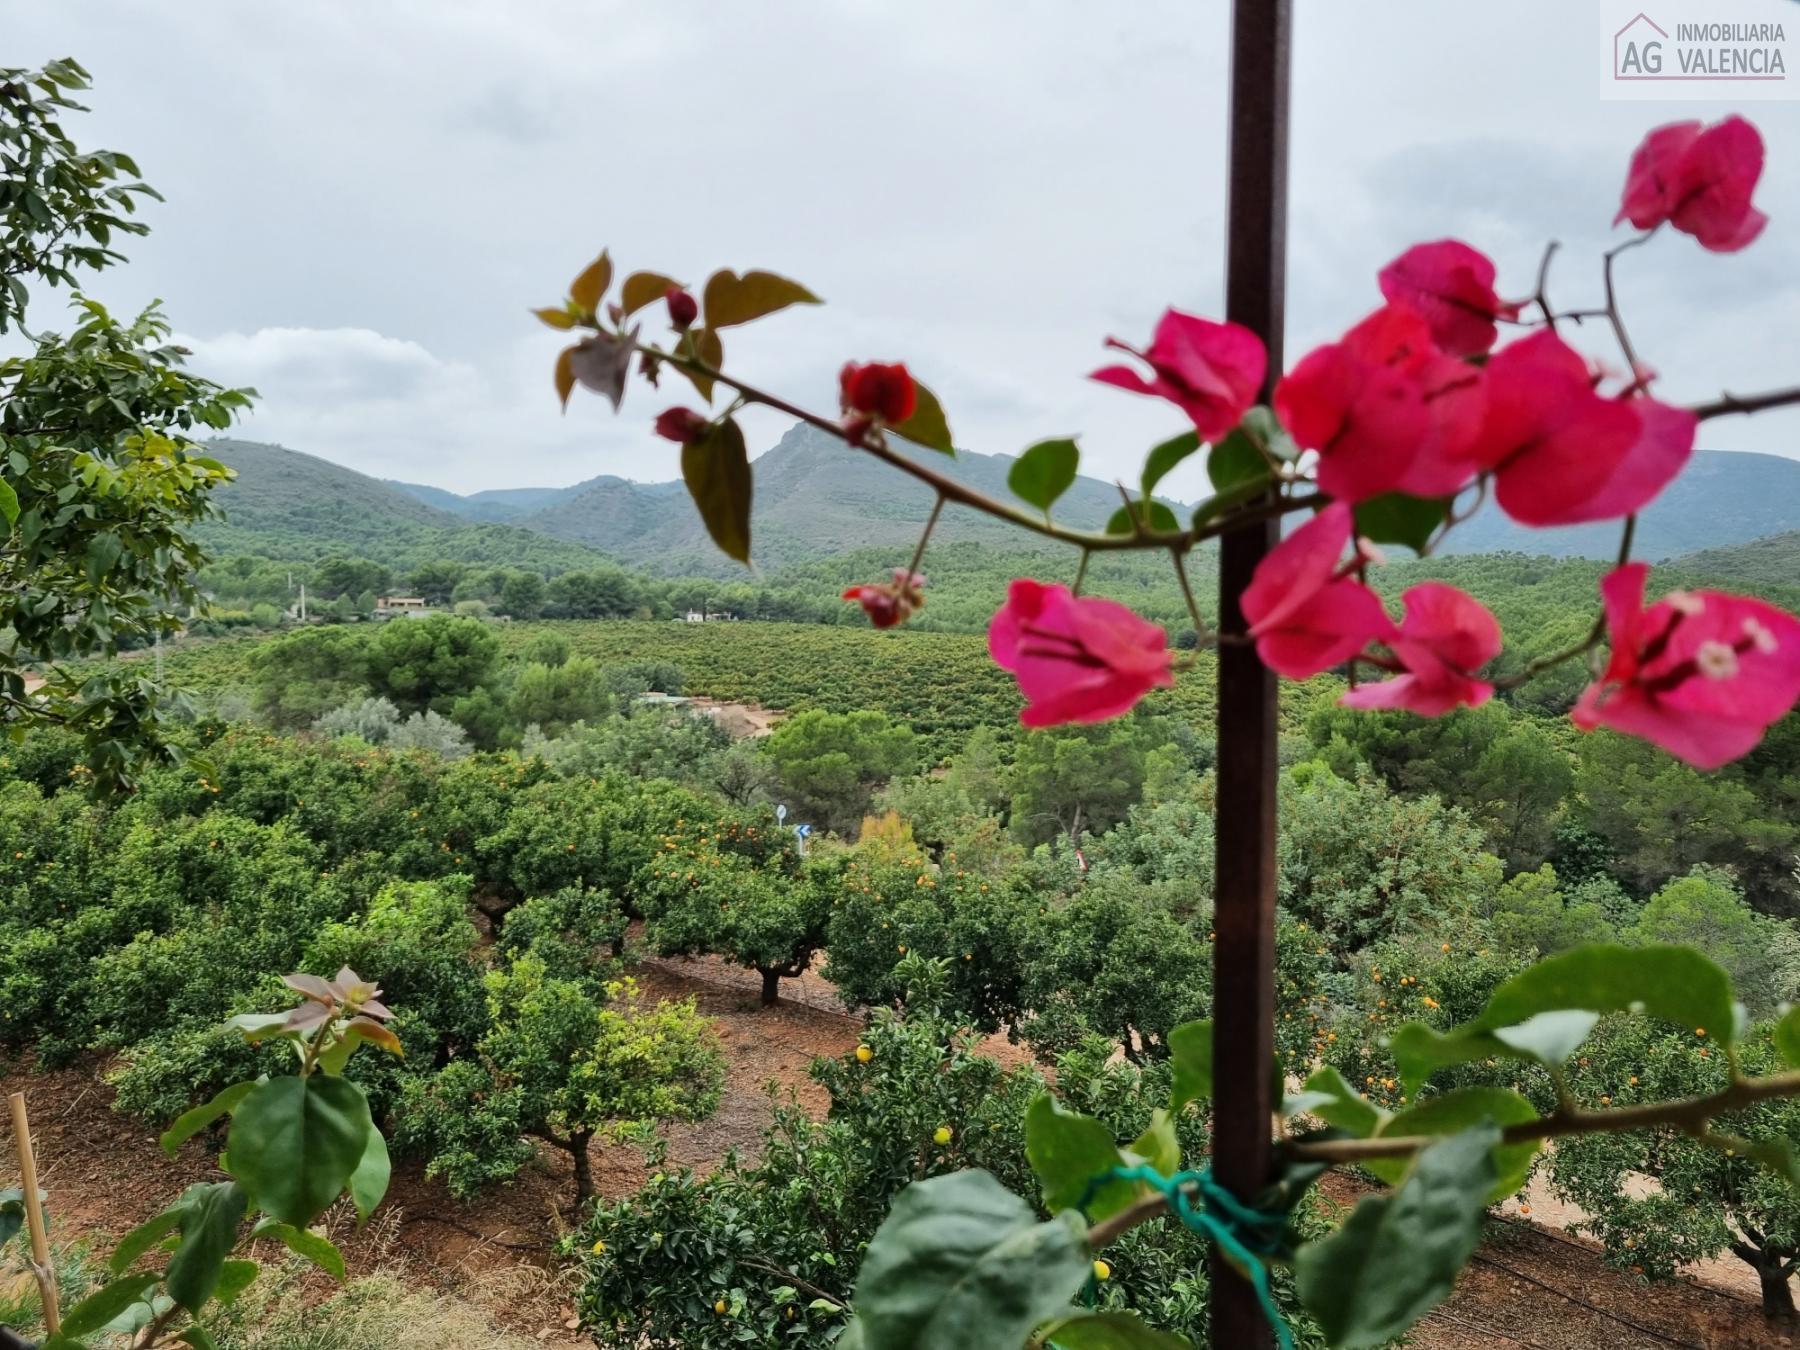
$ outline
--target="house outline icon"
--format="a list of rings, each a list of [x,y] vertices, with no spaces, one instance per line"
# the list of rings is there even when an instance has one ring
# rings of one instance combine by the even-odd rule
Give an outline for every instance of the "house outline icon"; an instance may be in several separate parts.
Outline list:
[[[1659,77],[1646,75],[1628,76],[1621,74],[1620,49],[1620,40],[1640,23],[1647,24],[1664,40],[1669,39],[1669,34],[1644,12],[1640,11],[1636,16],[1620,28],[1613,36],[1613,57],[1612,78],[1616,81],[1654,79]]]

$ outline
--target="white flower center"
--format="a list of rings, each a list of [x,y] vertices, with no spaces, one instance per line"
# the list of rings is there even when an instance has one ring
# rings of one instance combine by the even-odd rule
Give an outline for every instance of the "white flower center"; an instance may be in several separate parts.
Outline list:
[[[1708,679],[1721,680],[1733,677],[1738,673],[1738,660],[1736,651],[1730,645],[1714,640],[1707,640],[1701,644],[1696,653],[1695,659],[1697,668]]]
[[[1743,621],[1743,630],[1757,651],[1765,655],[1774,654],[1778,644],[1774,634],[1755,617],[1746,617]]]
[[[1690,618],[1699,616],[1705,610],[1704,602],[1699,596],[1684,590],[1670,592],[1665,598],[1667,603],[1678,612]]]

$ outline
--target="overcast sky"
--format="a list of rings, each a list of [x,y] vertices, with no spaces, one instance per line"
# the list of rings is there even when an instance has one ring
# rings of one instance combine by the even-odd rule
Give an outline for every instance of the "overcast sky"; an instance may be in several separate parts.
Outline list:
[[[146,211],[155,232],[93,290],[118,308],[161,296],[203,374],[260,388],[264,401],[243,432],[373,473],[456,489],[563,484],[606,472],[650,481],[676,476],[672,447],[648,432],[672,392],[633,387],[620,417],[588,395],[559,415],[549,373],[559,341],[525,310],[559,301],[571,276],[606,244],[620,263],[699,280],[715,265],[768,267],[805,281],[829,303],[757,324],[727,346],[734,368],[805,403],[828,408],[844,358],[902,358],[941,395],[961,444],[1010,453],[1043,436],[1081,431],[1087,473],[1133,476],[1146,445],[1182,426],[1173,409],[1086,382],[1108,333],[1141,343],[1165,304],[1216,314],[1222,305],[1227,6],[1223,0],[791,0],[577,3],[573,0],[312,0],[284,7],[231,0],[0,0],[7,66],[72,54],[94,73],[93,114],[71,123],[82,144],[129,150],[169,202]],[[1728,107],[1599,101],[1590,0],[1517,0],[1479,7],[1436,0],[1297,0],[1288,364],[1380,302],[1373,274],[1411,241],[1457,235],[1496,258],[1504,291],[1528,294],[1544,239],[1564,240],[1552,293],[1562,307],[1591,304],[1629,153],[1648,126]],[[1773,224],[1746,253],[1718,257],[1677,236],[1621,260],[1632,335],[1672,400],[1793,383],[1800,370],[1800,101],[1746,105],[1768,140],[1769,164],[1758,198]],[[1800,413],[1713,424],[1708,444],[1800,456]],[[753,450],[770,445],[784,426],[767,418],[750,423]],[[1800,23],[1792,0],[1764,0],[1770,17]],[[1197,497],[1204,482],[1191,467],[1171,487]],[[1612,358],[1601,331],[1588,331],[1582,345]]]

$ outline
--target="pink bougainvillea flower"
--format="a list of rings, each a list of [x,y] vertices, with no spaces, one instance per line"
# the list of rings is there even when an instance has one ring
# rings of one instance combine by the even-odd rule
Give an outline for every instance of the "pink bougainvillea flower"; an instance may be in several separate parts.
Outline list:
[[[1217,441],[1234,428],[1254,402],[1267,370],[1267,352],[1262,342],[1251,330],[1235,323],[1211,321],[1170,308],[1161,317],[1148,350],[1140,351],[1117,339],[1108,337],[1106,345],[1135,354],[1153,370],[1150,380],[1126,365],[1108,366],[1092,373],[1092,379],[1135,392],[1165,398],[1183,409],[1204,441]]]
[[[1426,582],[1408,589],[1402,597],[1406,612],[1398,632],[1384,640],[1404,672],[1382,682],[1361,685],[1343,694],[1341,704],[1357,709],[1402,709],[1433,718],[1460,706],[1480,706],[1492,696],[1494,685],[1475,677],[1474,672],[1500,653],[1502,642],[1500,626],[1490,611],[1465,592],[1443,582]]]
[[[1318,486],[1337,500],[1355,503],[1396,490],[1427,497],[1450,496],[1471,482],[1476,468],[1467,456],[1479,427],[1484,398],[1482,371],[1438,350],[1426,320],[1407,304],[1391,302],[1353,327],[1340,341],[1314,350],[1280,381],[1273,398],[1278,417],[1302,447],[1319,452]]]
[[[1240,602],[1262,663],[1289,679],[1307,679],[1347,660],[1373,640],[1387,640],[1394,630],[1379,598],[1368,586],[1340,571],[1339,562],[1353,535],[1353,513],[1348,504],[1334,503],[1290,534],[1259,563],[1250,585],[1243,591]]]
[[[1764,145],[1756,126],[1735,114],[1707,128],[1696,120],[1669,124],[1651,131],[1634,153],[1616,222],[1628,220],[1639,229],[1650,229],[1665,223],[1694,236],[1703,247],[1716,252],[1734,252],[1750,244],[1767,224],[1767,216],[1752,205],[1751,198],[1763,168]]]
[[[1637,417],[1637,433],[1611,474],[1594,495],[1570,512],[1569,523],[1618,519],[1644,509],[1685,468],[1693,453],[1699,422],[1694,412],[1646,397],[1636,397],[1622,401]]]
[[[845,364],[840,373],[841,404],[844,412],[865,414],[878,418],[890,425],[896,425],[910,418],[916,408],[916,385],[903,363],[851,363]]]
[[[1028,703],[1019,716],[1022,724],[1032,727],[1101,721],[1127,712],[1152,688],[1172,685],[1171,656],[1163,629],[1145,621],[1121,604],[1106,599],[1074,596],[1067,587],[1023,578],[1012,581],[1006,604],[993,616],[988,632],[989,651],[998,665],[1014,673]]]
[[[1630,563],[1611,571],[1600,583],[1612,645],[1607,671],[1584,691],[1571,716],[1584,731],[1600,726],[1645,739],[1697,768],[1712,769],[1745,755],[1758,744],[1768,726],[1788,713],[1800,698],[1800,620],[1761,600],[1708,590],[1671,593],[1647,609],[1644,604],[1648,564]]]
[[[910,572],[905,568],[893,568],[891,583],[867,583],[850,587],[842,593],[842,599],[859,603],[874,627],[881,628],[892,627],[904,621],[926,603],[922,593],[926,580],[923,575]]]
[[[1492,348],[1498,337],[1497,320],[1516,320],[1522,307],[1520,303],[1502,301],[1493,289],[1497,269],[1489,258],[1461,241],[1449,239],[1415,245],[1386,266],[1379,274],[1380,291],[1387,300],[1407,304],[1426,321],[1436,345],[1449,356],[1464,357],[1484,354]]]
[[[1496,499],[1504,511],[1522,524],[1540,527],[1597,519],[1591,508],[1636,445],[1644,425],[1629,402],[1604,398],[1595,392],[1586,361],[1547,328],[1499,350],[1486,366],[1486,407],[1473,455],[1481,467],[1494,471]],[[1659,452],[1646,451],[1645,469],[1661,459]]]

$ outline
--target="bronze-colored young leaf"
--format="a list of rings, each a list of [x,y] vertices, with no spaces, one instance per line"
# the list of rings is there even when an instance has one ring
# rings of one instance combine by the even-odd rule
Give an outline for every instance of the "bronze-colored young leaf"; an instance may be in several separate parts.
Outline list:
[[[597,309],[611,282],[613,267],[608,253],[604,250],[599,257],[579,274],[570,286],[570,297],[583,311],[591,313]]]
[[[576,317],[563,307],[536,308],[532,312],[542,322],[553,329],[566,330],[573,328],[576,322]]]
[[[730,418],[710,426],[704,436],[683,446],[681,457],[683,478],[711,538],[724,553],[742,563],[749,564],[752,476],[743,434],[736,422]]]
[[[709,278],[704,287],[704,313],[707,326],[715,330],[752,321],[798,303],[818,304],[819,298],[799,283],[767,271],[753,270],[740,276],[729,269],[721,269]]]
[[[662,298],[671,289],[680,287],[681,283],[665,275],[649,271],[638,271],[627,276],[621,286],[621,306],[623,314],[627,316]]]
[[[916,400],[913,415],[891,428],[894,433],[927,448],[954,456],[954,448],[951,432],[941,405],[935,395],[923,384],[915,381]]]
[[[555,384],[561,406],[565,410],[575,384],[572,358],[574,348],[565,348],[559,354],[555,363],[554,374]]]

